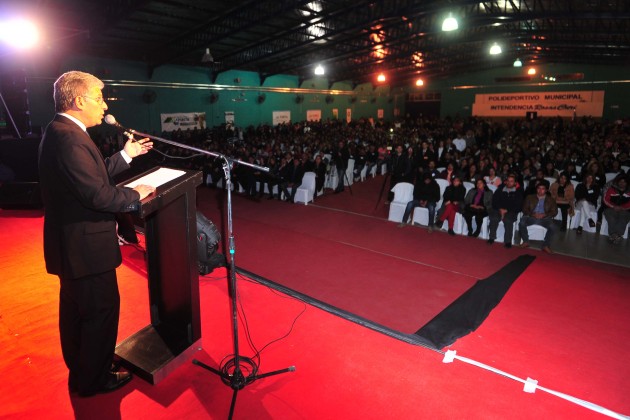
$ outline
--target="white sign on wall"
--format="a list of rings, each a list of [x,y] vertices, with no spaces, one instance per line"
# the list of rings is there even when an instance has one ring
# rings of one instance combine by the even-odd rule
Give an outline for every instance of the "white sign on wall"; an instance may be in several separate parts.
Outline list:
[[[234,116],[234,111],[225,111],[225,123],[228,124],[234,124],[234,120],[235,114]]]
[[[584,116],[601,117],[603,112],[604,98],[604,91],[567,91],[563,92],[532,92],[512,93],[476,94],[472,109],[472,116],[497,117],[524,117],[527,112],[536,112],[538,116],[547,117],[563,117]]]
[[[197,128],[202,129],[206,127],[206,114],[201,112],[197,113],[183,113],[161,114],[161,130],[168,132],[178,130],[178,129],[185,130]]]
[[[309,121],[313,121],[317,122],[321,121],[321,110],[307,110],[306,113],[306,120]]]
[[[280,124],[286,124],[290,123],[291,119],[291,112],[289,111],[273,111],[272,115],[273,123],[274,126]]]

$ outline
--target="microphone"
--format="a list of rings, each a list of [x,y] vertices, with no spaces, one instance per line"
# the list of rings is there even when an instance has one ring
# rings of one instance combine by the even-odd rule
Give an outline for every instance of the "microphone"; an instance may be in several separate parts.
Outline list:
[[[104,117],[105,124],[106,122],[108,125],[112,125],[120,130],[124,132],[131,131],[126,128],[117,122],[115,117],[113,115],[109,114]]]

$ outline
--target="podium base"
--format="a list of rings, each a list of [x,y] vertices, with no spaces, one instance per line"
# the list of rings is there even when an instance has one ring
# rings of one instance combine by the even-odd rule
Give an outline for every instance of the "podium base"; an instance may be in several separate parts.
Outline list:
[[[163,338],[153,325],[148,325],[123,341],[117,345],[115,353],[122,361],[123,366],[124,366],[141,378],[154,385],[158,383],[178,367],[187,362],[201,347],[201,338],[181,351],[169,347]]]

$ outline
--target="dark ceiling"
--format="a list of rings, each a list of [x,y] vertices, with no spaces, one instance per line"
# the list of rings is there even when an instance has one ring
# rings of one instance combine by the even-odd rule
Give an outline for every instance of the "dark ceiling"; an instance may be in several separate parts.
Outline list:
[[[316,1],[294,0],[234,0],[230,1],[170,0],[22,0],[13,3],[14,8],[28,10],[38,16],[45,29],[50,49],[120,59],[139,60],[146,63],[148,72],[166,64],[205,65],[216,75],[226,70],[237,69],[259,72],[261,79],[278,74],[293,74],[305,78],[312,77],[315,64],[320,63],[326,67],[326,76],[331,82],[347,80],[355,83],[373,81],[379,72],[385,72],[391,85],[402,85],[421,75],[426,78],[450,77],[467,72],[509,65],[518,57],[525,64],[560,63],[630,65],[630,0],[506,0],[492,1],[330,0]],[[440,25],[450,12],[459,20],[459,30],[452,32],[443,32]],[[490,57],[487,50],[494,41],[503,47],[503,54]],[[213,61],[200,62],[207,47]]]

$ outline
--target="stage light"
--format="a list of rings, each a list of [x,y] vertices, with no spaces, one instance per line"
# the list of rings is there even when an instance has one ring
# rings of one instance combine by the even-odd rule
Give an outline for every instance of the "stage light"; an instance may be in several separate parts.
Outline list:
[[[420,78],[418,79],[417,79],[415,83],[417,87],[418,86],[422,86],[424,85],[424,81]]]
[[[198,270],[201,275],[205,275],[213,271],[213,269],[221,266],[225,266],[225,256],[217,251],[219,243],[221,240],[221,235],[215,225],[200,212],[198,210],[196,214],[197,240]]]
[[[500,46],[495,42],[491,47],[489,51],[490,55],[497,55],[502,53],[502,50]]]
[[[535,75],[536,73],[536,69],[532,67],[528,69],[527,74],[530,75]]]
[[[520,59],[518,58],[514,61],[513,66],[516,67],[522,67],[522,63]]]
[[[449,12],[449,16],[443,21],[442,27],[442,31],[447,31],[445,32],[453,31],[458,29],[458,23],[456,19]]]
[[[377,77],[377,81],[382,83],[386,81],[386,76],[382,73],[380,73]]]
[[[39,39],[39,32],[35,24],[29,21],[21,19],[14,20],[0,23],[0,40],[8,44],[17,49],[26,49],[34,47],[37,43]]]
[[[314,71],[314,74],[320,76],[325,74],[325,70],[323,66],[321,65],[317,65]]]

